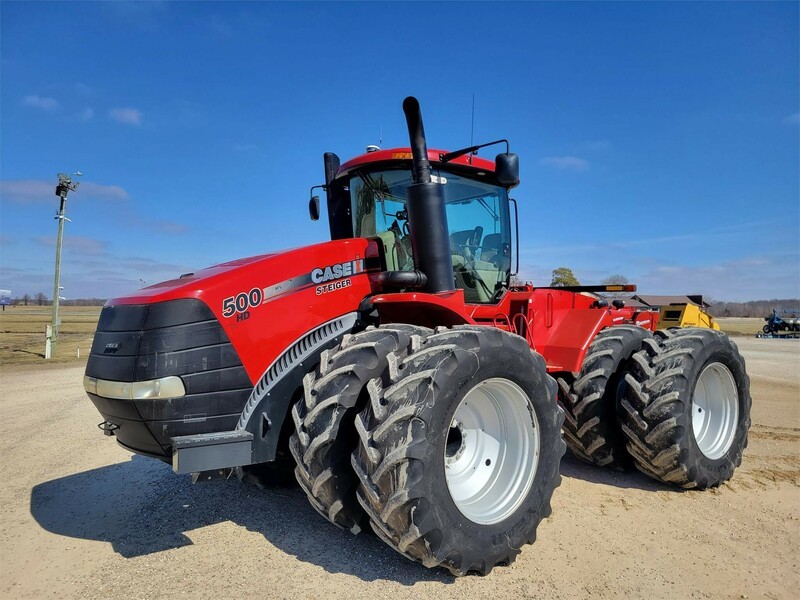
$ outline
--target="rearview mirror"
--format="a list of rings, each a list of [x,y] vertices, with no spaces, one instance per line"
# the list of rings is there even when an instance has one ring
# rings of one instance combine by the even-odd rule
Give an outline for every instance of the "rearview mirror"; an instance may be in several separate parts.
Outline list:
[[[312,196],[309,202],[309,214],[312,221],[318,221],[320,214],[320,200],[319,196]]]
[[[500,184],[506,187],[514,187],[518,185],[520,181],[519,176],[519,162],[518,155],[511,153],[501,153],[496,156],[495,163],[495,174],[497,179]]]

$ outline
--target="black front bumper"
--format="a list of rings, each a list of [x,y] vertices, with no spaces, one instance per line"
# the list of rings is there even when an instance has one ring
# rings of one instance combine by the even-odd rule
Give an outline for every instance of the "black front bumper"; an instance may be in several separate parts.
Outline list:
[[[231,430],[235,428],[243,408],[252,390],[252,384],[235,350],[220,324],[207,306],[199,300],[185,299],[146,305],[109,306],[103,309],[93,343],[86,370],[87,377],[118,382],[141,382],[172,376],[181,377],[186,394],[172,398],[123,399],[105,397],[86,391],[89,397],[121,445],[135,452],[171,461],[173,437]]]

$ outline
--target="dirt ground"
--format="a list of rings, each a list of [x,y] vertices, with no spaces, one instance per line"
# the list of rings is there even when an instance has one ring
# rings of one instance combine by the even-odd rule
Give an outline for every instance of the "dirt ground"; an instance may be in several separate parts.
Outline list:
[[[371,535],[353,536],[326,523],[311,509],[298,488],[262,490],[233,480],[192,486],[188,478],[173,474],[168,465],[128,454],[94,426],[101,420],[81,389],[83,366],[4,366],[0,375],[0,446],[3,484],[0,488],[0,598],[222,598],[233,597],[302,598],[800,598],[800,341],[736,339],[748,363],[754,397],[750,443],[743,464],[730,483],[710,492],[681,492],[662,486],[637,473],[618,473],[592,468],[567,457],[562,464],[563,482],[553,497],[554,514],[540,526],[537,544],[525,548],[513,566],[496,568],[490,576],[458,578],[408,562]]]

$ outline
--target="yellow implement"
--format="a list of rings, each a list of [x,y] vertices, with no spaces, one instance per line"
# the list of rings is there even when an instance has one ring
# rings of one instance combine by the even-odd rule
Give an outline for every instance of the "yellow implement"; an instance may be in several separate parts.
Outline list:
[[[716,330],[720,329],[719,325],[715,322],[714,318],[701,307],[694,304],[685,303],[683,304],[672,304],[661,307],[658,329],[666,329],[674,327],[699,327],[710,328]]]

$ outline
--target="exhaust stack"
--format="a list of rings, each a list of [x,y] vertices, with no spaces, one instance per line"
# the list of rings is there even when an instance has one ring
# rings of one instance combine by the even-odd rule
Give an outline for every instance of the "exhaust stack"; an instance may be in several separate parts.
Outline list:
[[[412,154],[414,183],[407,188],[407,210],[415,268],[423,273],[428,279],[423,291],[434,293],[454,290],[455,286],[448,228],[446,216],[443,185],[432,182],[426,142],[419,103],[416,98],[409,96],[403,101],[403,109],[406,117]]]

